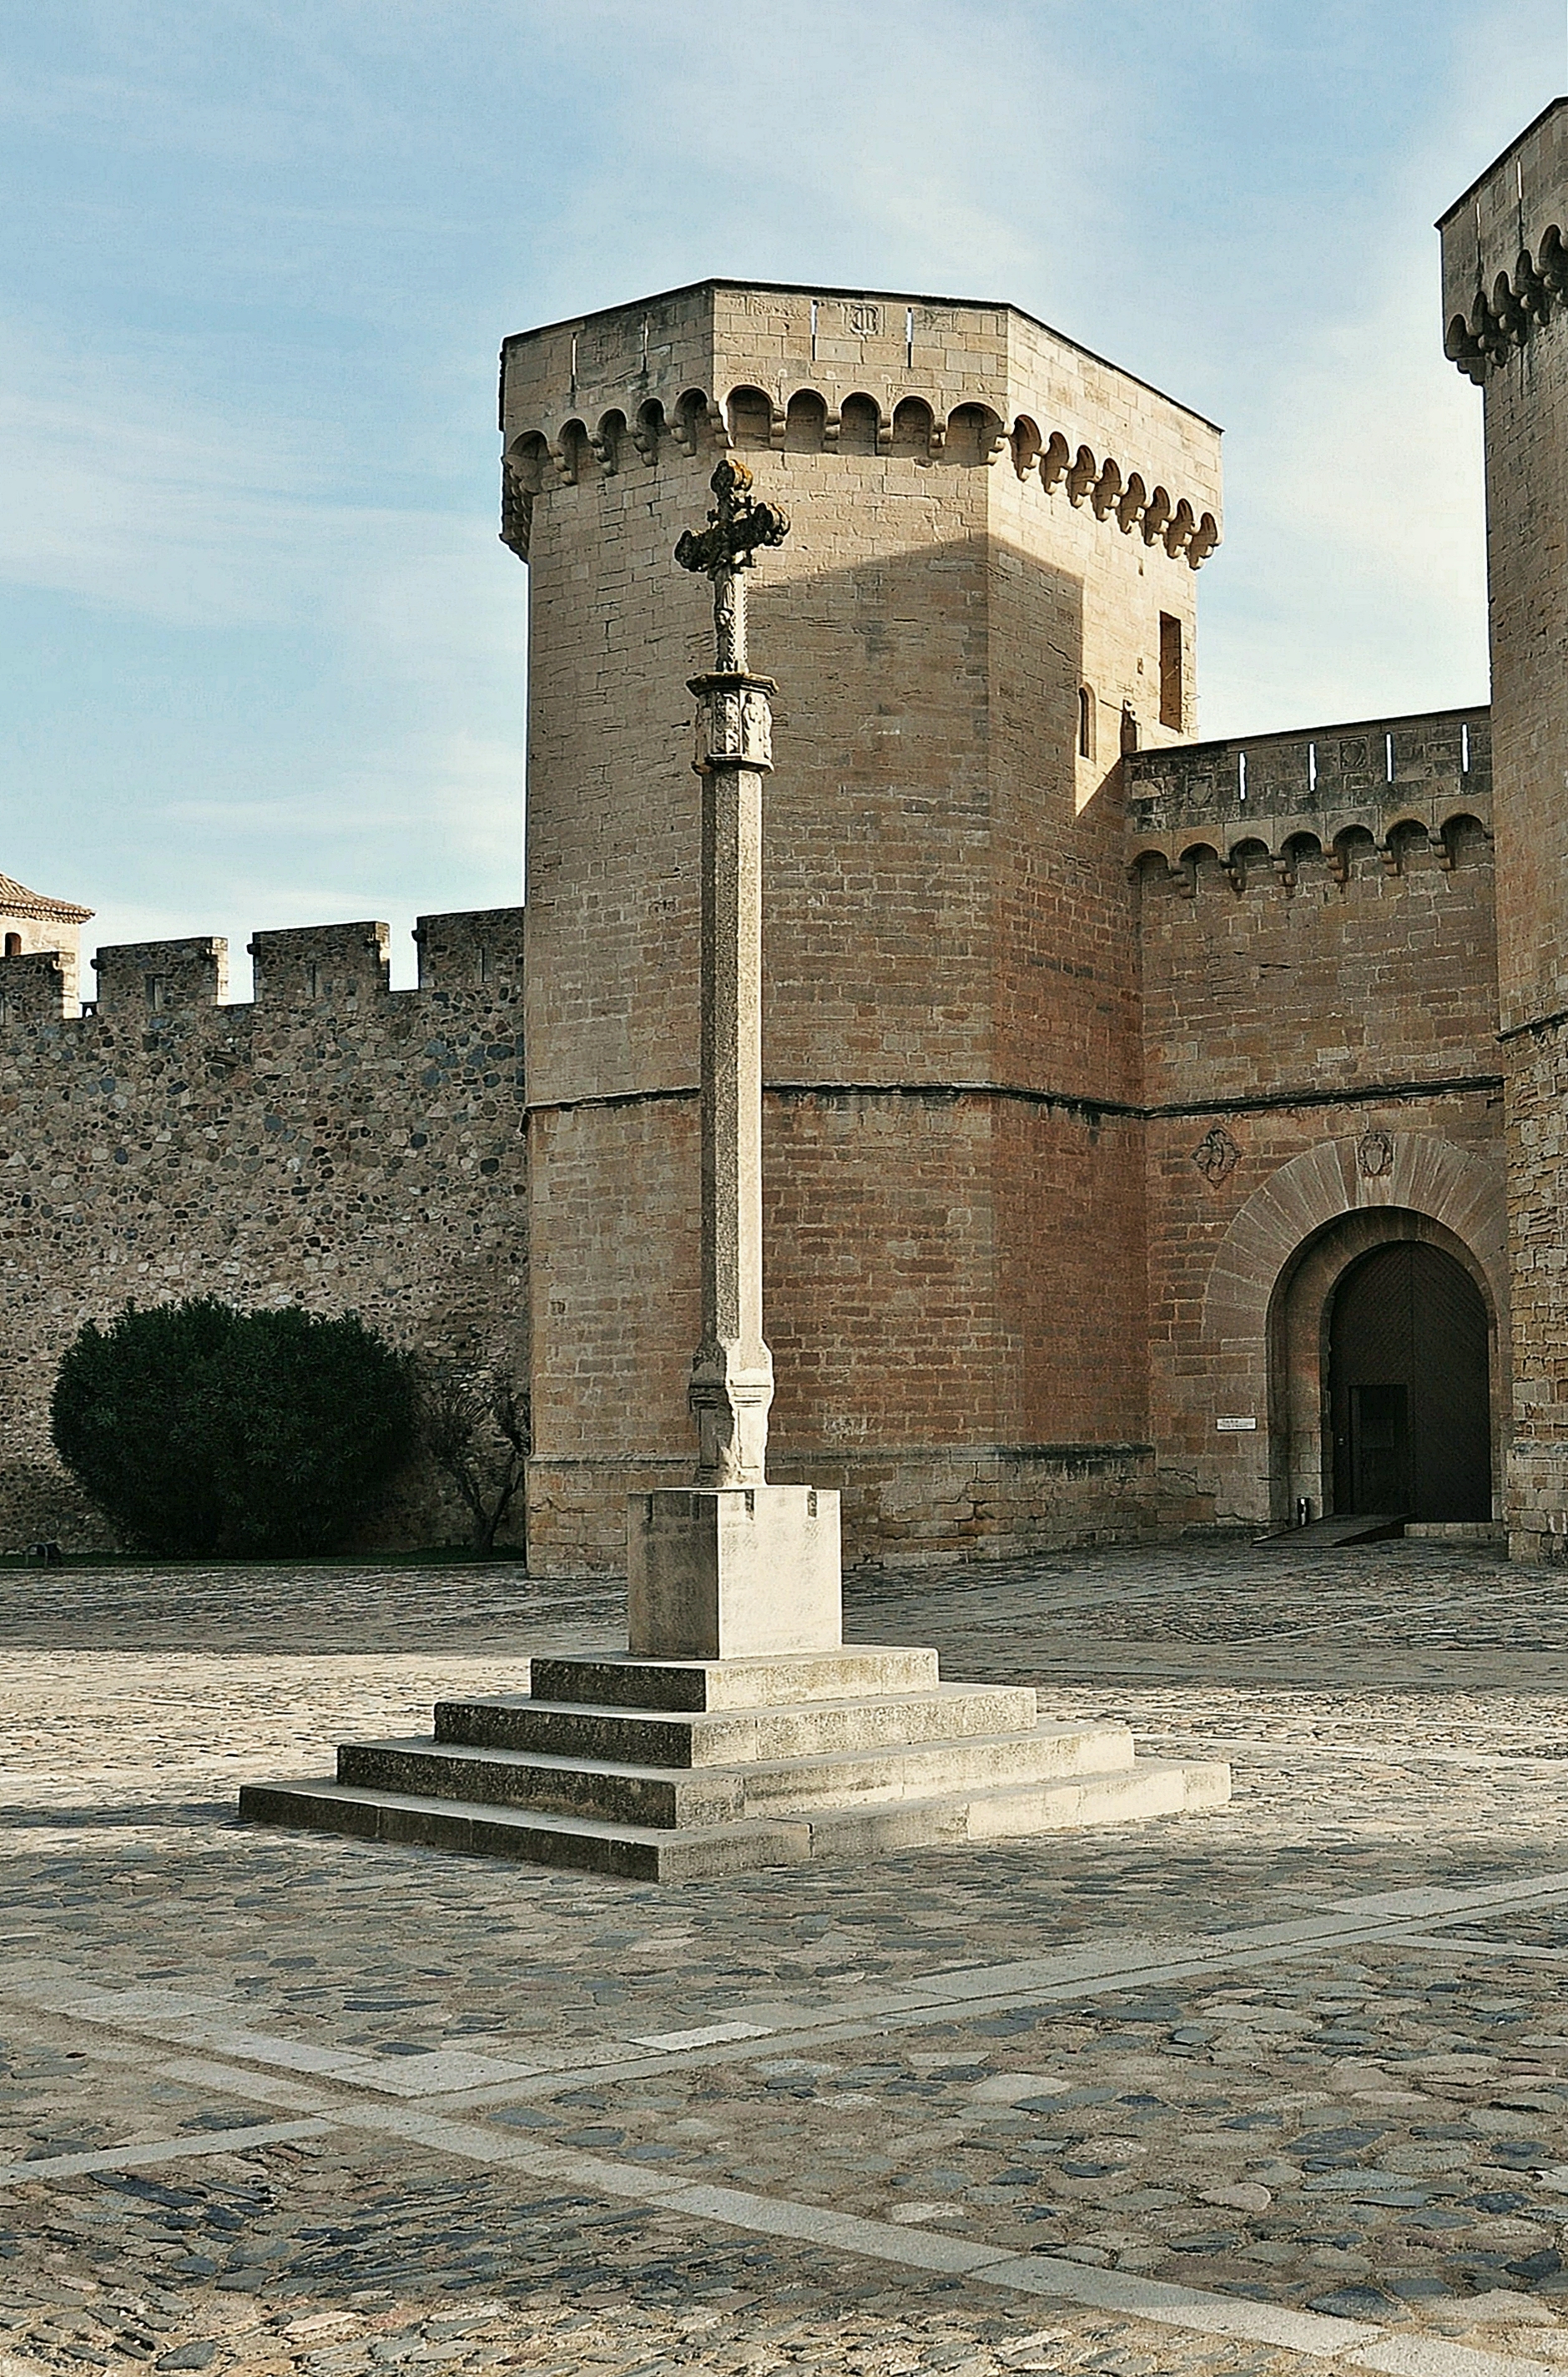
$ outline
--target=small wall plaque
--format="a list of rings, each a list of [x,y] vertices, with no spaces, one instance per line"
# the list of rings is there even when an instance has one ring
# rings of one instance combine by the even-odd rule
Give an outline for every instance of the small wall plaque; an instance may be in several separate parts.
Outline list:
[[[1255,1431],[1258,1426],[1257,1418],[1253,1415],[1218,1416],[1214,1424],[1218,1432],[1237,1433]]]

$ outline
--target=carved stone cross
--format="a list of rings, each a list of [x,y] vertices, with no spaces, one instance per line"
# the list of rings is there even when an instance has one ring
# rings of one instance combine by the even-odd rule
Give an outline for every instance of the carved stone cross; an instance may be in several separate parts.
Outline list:
[[[675,555],[681,566],[713,580],[717,649],[715,671],[689,681],[697,700],[695,768],[701,779],[701,1333],[690,1373],[689,1400],[698,1436],[698,1462],[692,1486],[633,1493],[628,1501],[628,1643],[636,1658],[720,1661],[836,1653],[842,1645],[839,1494],[833,1488],[766,1481],[767,1425],[774,1387],[771,1356],[763,1334],[762,1153],[762,903],[764,778],[771,771],[771,681],[748,670],[743,582],[759,549],[782,543],[790,525],[781,511],[754,498],[749,471],[727,457],[710,481],[716,500],[705,529],[682,535]]]
[[[790,520],[780,509],[754,498],[752,474],[744,464],[727,459],[719,463],[710,484],[717,498],[705,530],[684,532],[676,545],[675,559],[686,570],[708,575],[714,585],[716,670],[721,673],[745,673],[747,667],[744,579],[738,574],[753,566],[759,547],[781,545],[790,532]]]
[[[689,1398],[700,1441],[695,1484],[701,1487],[753,1487],[765,1482],[767,1419],[774,1386],[771,1354],[762,1334],[761,933],[763,782],[772,767],[770,680],[748,672],[743,575],[761,547],[781,544],[790,529],[782,511],[754,499],[746,466],[726,458],[711,477],[717,501],[705,530],[683,533],[674,555],[681,566],[713,579],[716,645],[715,672],[689,681],[698,703],[695,768],[702,780],[701,1092],[702,1306],[700,1340],[692,1367]]]

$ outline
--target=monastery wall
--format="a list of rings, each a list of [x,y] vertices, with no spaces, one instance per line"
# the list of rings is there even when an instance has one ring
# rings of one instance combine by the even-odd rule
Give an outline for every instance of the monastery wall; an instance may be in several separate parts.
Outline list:
[[[96,1003],[77,1013],[64,970],[49,953],[0,957],[0,1260],[8,1354],[0,1375],[0,1547],[50,1535],[77,1545],[102,1537],[48,1446],[48,1401],[60,1355],[86,1319],[106,1320],[125,1307],[208,1293],[246,1307],[296,1302],[328,1314],[354,1308],[398,1345],[447,1356],[493,1352],[526,1374],[527,1172],[521,1027],[521,911],[426,916],[419,924],[420,988],[389,991],[386,925],[369,923],[256,934],[255,1004],[223,1004],[225,944],[200,938],[101,950]],[[438,1478],[420,1467],[398,1482],[365,1537],[382,1545],[467,1540],[468,1523]]]
[[[1173,1509],[1190,1498],[1218,1520],[1285,1522],[1301,1496],[1325,1507],[1321,1315],[1338,1264],[1386,1236],[1430,1235],[1475,1272],[1498,1327],[1493,1400],[1501,1437],[1507,1382],[1507,1277],[1502,1252],[1502,1063],[1497,1044],[1489,716],[1481,709],[1215,744],[1127,762],[1127,842],[1139,889],[1147,1148],[1151,1429],[1159,1447],[1160,1487]],[[1290,1320],[1291,1279],[1317,1265],[1312,1325]]]

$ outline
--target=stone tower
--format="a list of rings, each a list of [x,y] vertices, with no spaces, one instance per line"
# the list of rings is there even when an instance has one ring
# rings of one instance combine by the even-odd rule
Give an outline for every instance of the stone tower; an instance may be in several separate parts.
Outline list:
[[[697,803],[686,680],[706,663],[707,591],[672,565],[677,534],[704,512],[716,458],[732,446],[795,525],[753,593],[752,659],[779,684],[766,818],[764,1059],[768,1332],[777,1366],[773,1474],[842,1488],[849,1546],[1017,1548],[1060,1520],[1078,1531],[1146,1490],[1146,1318],[1135,967],[1119,782],[1122,752],[1194,733],[1194,570],[1219,537],[1218,434],[1209,424],[1010,307],[710,281],[507,340],[501,368],[507,540],[530,566],[527,997],[536,1451],[529,1523],[541,1556],[620,1565],[626,1491],[683,1481],[693,1458],[685,1376],[697,1315]]]
[[[79,988],[81,927],[93,917],[93,910],[31,890],[7,876],[0,875],[0,955],[12,960],[26,958],[39,962],[25,968],[12,968],[0,998],[30,1004],[41,994],[46,1004],[57,989],[62,1010],[75,1014]]]
[[[1446,352],[1484,391],[1501,1033],[1506,1073],[1509,1254],[1514,1361],[1514,1405],[1505,1511],[1515,1558],[1568,1557],[1568,1279],[1563,1243],[1568,1203],[1568,99],[1558,98],[1441,219]]]

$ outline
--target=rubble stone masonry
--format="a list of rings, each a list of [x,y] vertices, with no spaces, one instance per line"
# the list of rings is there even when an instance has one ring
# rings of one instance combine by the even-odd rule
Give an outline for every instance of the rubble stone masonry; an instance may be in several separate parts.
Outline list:
[[[521,1037],[521,911],[426,916],[419,925],[421,987],[395,994],[387,988],[386,926],[369,923],[256,935],[255,1004],[220,1004],[226,949],[208,938],[101,950],[96,1007],[77,1013],[62,967],[47,953],[0,957],[0,1248],[8,1357],[0,1375],[0,1547],[51,1535],[79,1544],[102,1537],[49,1450],[46,1409],[59,1355],[85,1319],[106,1319],[125,1307],[209,1293],[246,1307],[297,1302],[327,1313],[354,1308],[399,1345],[453,1357],[497,1356],[526,1376],[527,1171]],[[463,1541],[468,1528],[436,1477],[417,1470],[402,1480],[367,1530],[370,1543]]]

